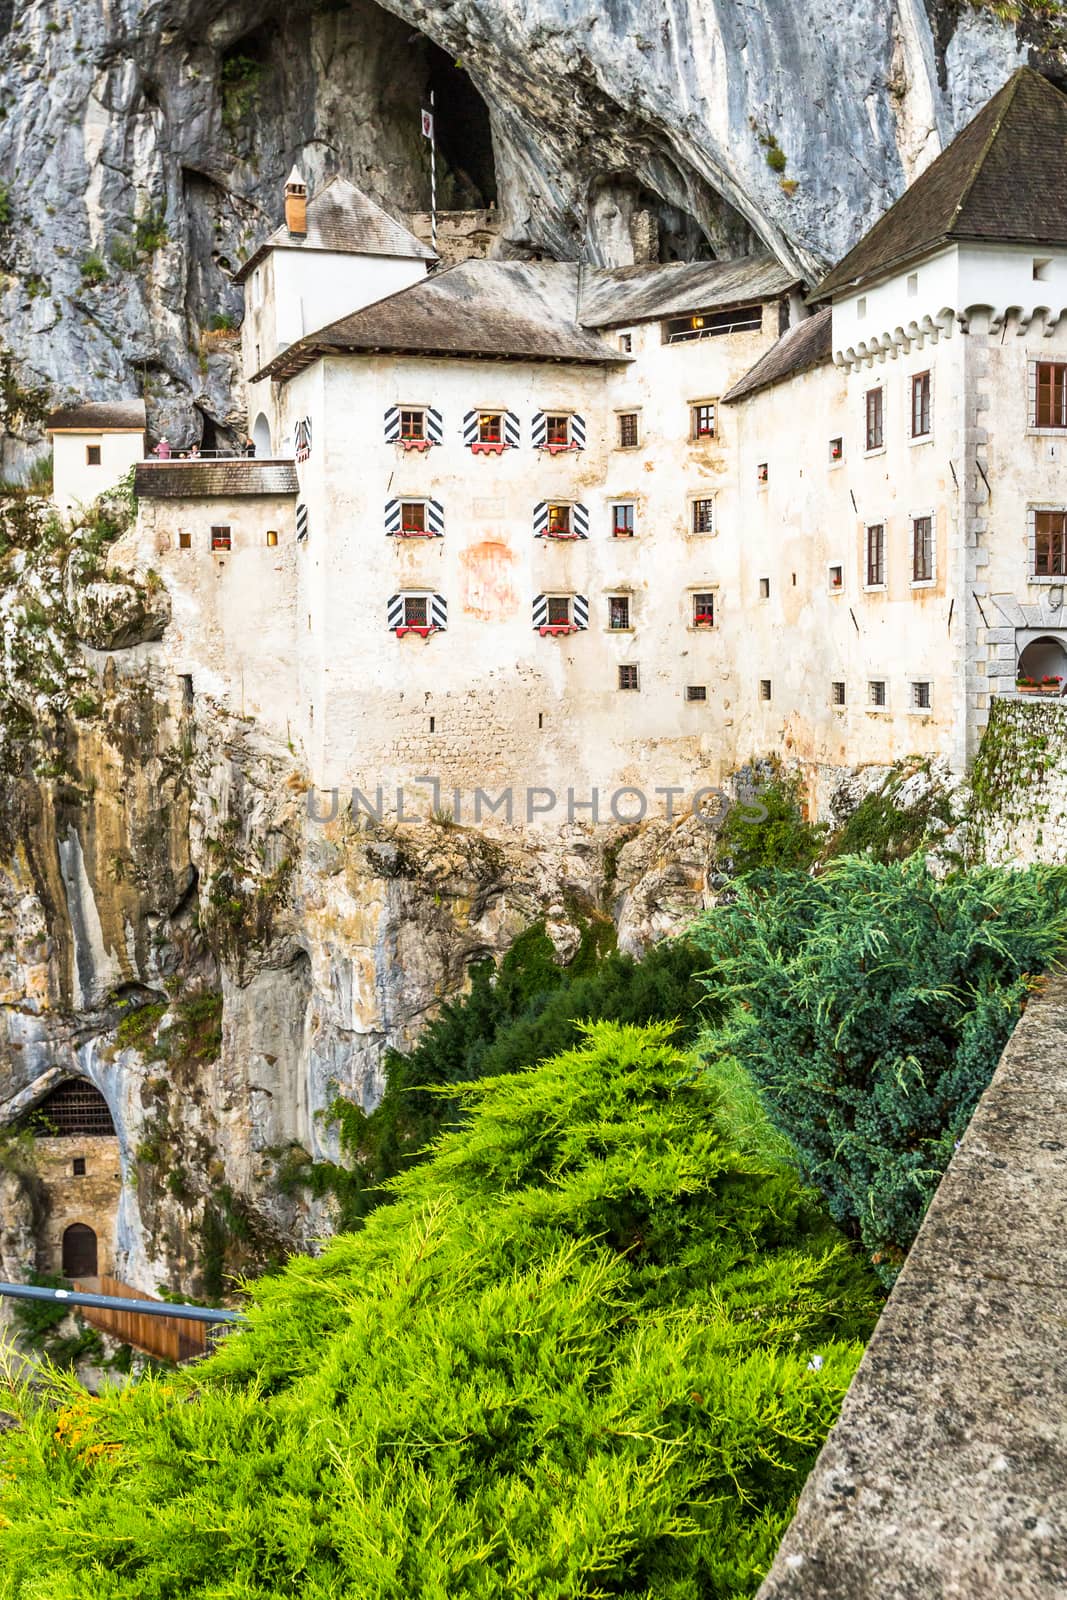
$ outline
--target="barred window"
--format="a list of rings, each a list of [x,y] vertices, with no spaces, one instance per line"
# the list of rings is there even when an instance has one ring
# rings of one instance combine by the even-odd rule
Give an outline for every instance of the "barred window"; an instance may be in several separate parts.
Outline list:
[[[79,1078],[63,1082],[37,1106],[29,1119],[29,1126],[36,1136],[114,1136],[115,1130],[107,1102],[97,1088],[87,1080]]]
[[[885,680],[871,680],[868,684],[868,699],[870,706],[883,709],[887,703],[886,684]]]
[[[831,682],[831,704],[838,707],[843,707],[846,703],[846,686],[844,681],[839,680]]]
[[[549,626],[564,626],[569,624],[571,620],[571,602],[569,597],[548,597],[547,602],[547,620]]]
[[[759,683],[759,696],[761,701],[768,702],[772,699],[772,682],[768,679],[761,679]]]
[[[912,704],[914,709],[929,710],[931,706],[931,686],[929,681],[914,681],[911,686],[912,692]]]
[[[609,612],[609,629],[614,630],[628,630],[630,626],[630,597],[625,595],[609,596],[608,606]]]
[[[407,596],[404,600],[404,626],[410,628],[426,628],[429,622],[428,611],[428,600],[426,596]]]
[[[620,448],[634,448],[638,446],[639,440],[639,431],[638,414],[634,412],[626,412],[618,414],[618,442]]]
[[[701,498],[693,501],[692,510],[692,525],[694,533],[703,534],[711,534],[714,530],[714,500],[710,498]]]
[[[689,702],[706,702],[707,698],[707,687],[704,685],[688,685],[686,689],[686,700]]]
[[[638,691],[639,687],[639,673],[637,664],[621,664],[618,668],[618,686],[620,690]]]

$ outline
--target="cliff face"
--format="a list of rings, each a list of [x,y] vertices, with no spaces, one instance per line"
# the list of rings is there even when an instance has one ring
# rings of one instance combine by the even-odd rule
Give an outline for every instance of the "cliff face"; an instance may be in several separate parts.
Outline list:
[[[276,216],[284,173],[298,159],[315,185],[339,170],[397,213],[426,207],[428,151],[419,131],[418,108],[435,89],[442,156],[442,205],[499,203],[503,250],[610,260],[632,208],[658,208],[667,250],[734,252],[759,237],[804,271],[840,254],[1028,53],[1054,58],[1060,45],[1056,24],[996,20],[1005,7],[953,0],[662,0],[577,0],[448,0],[326,0],[301,8],[264,0],[78,0],[0,5],[0,317],[17,360],[61,395],[146,393],[154,421],[178,440],[244,421],[231,351],[200,336],[213,322],[240,314],[230,272]],[[21,459],[19,445],[7,440],[8,465]]]

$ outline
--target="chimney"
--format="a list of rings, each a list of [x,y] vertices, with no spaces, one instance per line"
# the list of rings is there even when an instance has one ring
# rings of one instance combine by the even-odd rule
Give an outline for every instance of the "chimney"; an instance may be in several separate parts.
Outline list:
[[[299,169],[294,165],[285,186],[285,223],[290,236],[296,238],[305,238],[307,230],[306,220],[307,208],[307,188]]]

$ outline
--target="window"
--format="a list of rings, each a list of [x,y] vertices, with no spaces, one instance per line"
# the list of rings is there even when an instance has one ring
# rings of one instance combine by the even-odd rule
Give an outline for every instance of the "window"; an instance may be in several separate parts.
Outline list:
[[[716,404],[712,402],[700,402],[692,405],[690,409],[691,417],[691,437],[693,441],[716,438]]]
[[[633,538],[635,531],[635,507],[633,503],[617,503],[612,508],[612,537],[617,538]]]
[[[191,533],[187,530],[179,530],[178,541],[180,549],[190,549],[192,544]]]
[[[97,466],[101,465],[101,445],[86,445],[86,464],[89,466]]]
[[[630,597],[623,595],[610,596],[608,601],[609,629],[615,631],[625,631],[630,629]]]
[[[501,413],[481,413],[478,418],[478,442],[498,444],[503,442],[502,425],[503,421]]]
[[[919,282],[917,273],[913,273],[908,275],[906,282],[906,292],[909,297],[913,297],[917,295]]]
[[[880,450],[884,445],[884,391],[880,386],[867,391],[865,396],[866,416],[866,451]]]
[[[1067,364],[1051,362],[1037,362],[1036,367],[1036,426],[1040,428],[1067,428]]]
[[[725,335],[743,331],[759,331],[762,326],[762,305],[758,303],[736,307],[726,310],[671,319],[663,325],[664,341],[671,344],[705,337]]]
[[[426,429],[425,412],[421,409],[407,408],[400,411],[400,439],[404,442],[422,442],[426,436]]]
[[[873,708],[885,708],[887,704],[886,684],[885,680],[871,680],[868,684],[868,703]]]
[[[548,515],[547,530],[549,537],[569,537],[572,531],[571,516],[571,506],[567,504],[549,504],[548,509]]]
[[[253,306],[257,307],[262,304],[263,293],[262,271],[258,267],[253,273],[252,284],[252,291]]]
[[[628,332],[624,332],[619,335],[618,341],[620,352],[629,354],[632,353],[632,333]]]
[[[912,518],[913,574],[912,582],[916,584],[932,582],[934,574],[933,518],[928,514]]]
[[[842,591],[844,586],[843,581],[843,565],[839,564],[830,564],[828,567],[828,586],[831,593]]]
[[[846,703],[845,692],[846,686],[844,681],[833,681],[831,684],[831,704],[836,707],[844,707]]]
[[[1035,546],[1034,575],[1040,577],[1067,577],[1067,511],[1036,511],[1035,516]]]
[[[571,601],[569,596],[547,597],[547,622],[550,627],[570,625],[571,619]]]
[[[211,531],[211,551],[225,551],[231,549],[231,530],[229,526],[212,526]]]
[[[420,534],[426,532],[426,507],[424,501],[403,502],[401,506],[401,531],[406,534]]]
[[[768,464],[764,462],[757,465],[757,484],[764,487],[768,482],[769,471],[768,470]]]
[[[268,547],[276,547],[278,544],[278,534],[277,530],[268,530],[266,534],[266,542]]]
[[[931,373],[927,371],[913,376],[911,382],[911,438],[919,438],[930,435],[931,429]]]
[[[707,689],[705,685],[687,685],[685,697],[687,702],[706,702],[707,698]]]
[[[769,702],[772,697],[772,684],[770,679],[761,679],[759,682],[759,699],[764,702]]]
[[[1033,258],[1032,274],[1034,281],[1047,281],[1051,276],[1052,258]]]
[[[86,1175],[86,1158],[82,1157],[74,1157],[72,1163],[72,1176],[82,1176]]]
[[[766,577],[759,578],[759,599],[765,600],[770,598],[770,579]]]
[[[866,586],[870,588],[885,587],[885,529],[884,524],[869,525],[866,531]]]
[[[428,596],[404,596],[403,625],[407,628],[425,628],[429,625]]]
[[[618,413],[618,444],[620,448],[636,448],[639,443],[639,421],[637,412]]]
[[[929,681],[915,681],[911,683],[912,701],[912,708],[918,710],[929,710],[931,706],[931,685]]]
[[[546,444],[551,447],[567,447],[570,442],[570,419],[568,415],[554,415],[546,415],[545,422],[546,431],[545,436]]]
[[[696,628],[707,629],[714,627],[715,621],[715,596],[713,592],[700,592],[692,594],[692,626]]]
[[[842,461],[844,457],[844,445],[842,437],[834,437],[829,442],[829,458],[831,463],[836,463]]]
[[[618,686],[619,690],[635,691],[639,690],[639,673],[637,664],[623,664],[618,667]]]
[[[710,498],[700,498],[694,500],[692,504],[692,531],[697,534],[711,534],[714,530],[714,501]]]
[[[867,308],[867,300],[866,296],[861,296],[857,299],[856,306],[857,317],[861,319],[866,316]]]

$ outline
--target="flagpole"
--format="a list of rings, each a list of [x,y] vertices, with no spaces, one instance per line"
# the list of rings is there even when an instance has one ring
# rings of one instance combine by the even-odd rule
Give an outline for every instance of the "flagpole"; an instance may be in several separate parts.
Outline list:
[[[431,87],[429,97],[431,120],[431,229],[432,247],[436,255],[437,247],[437,206],[436,183],[436,138],[435,93]]]

